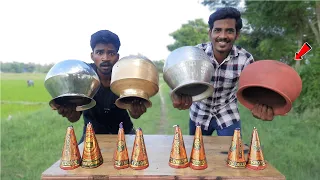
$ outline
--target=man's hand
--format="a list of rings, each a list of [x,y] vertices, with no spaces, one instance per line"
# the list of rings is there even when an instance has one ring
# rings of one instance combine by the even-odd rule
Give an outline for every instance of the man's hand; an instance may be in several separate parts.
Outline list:
[[[181,110],[189,109],[192,104],[192,98],[191,96],[183,95],[178,95],[174,93],[172,93],[171,96],[172,104],[173,102],[173,107],[178,109]]]
[[[131,107],[129,110],[130,116],[135,119],[138,119],[141,115],[147,111],[147,109],[143,103],[142,102],[142,101],[135,99],[137,100],[133,100]]]
[[[256,118],[263,120],[272,121],[274,117],[274,113],[272,107],[266,106],[268,105],[256,104],[252,110],[251,111],[253,116]]]
[[[62,106],[55,104],[56,109],[53,108],[53,110],[57,110],[57,111],[61,116],[65,117],[71,122],[75,122],[79,120],[81,115],[81,112],[76,111],[76,107],[74,106]]]

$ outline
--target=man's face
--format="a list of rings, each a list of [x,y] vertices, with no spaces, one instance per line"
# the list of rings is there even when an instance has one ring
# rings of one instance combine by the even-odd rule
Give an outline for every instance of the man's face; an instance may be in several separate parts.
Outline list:
[[[229,53],[229,52],[232,48],[233,44],[238,37],[238,33],[236,33],[236,20],[234,19],[221,19],[223,20],[218,20],[214,22],[212,30],[209,30],[209,34],[213,47],[214,52],[225,53]]]
[[[98,43],[91,54],[91,58],[94,62],[97,67],[98,71],[102,74],[106,76],[111,76],[112,72],[112,68],[114,64],[118,61],[119,57],[119,54],[118,54],[114,45],[110,44],[106,44]]]

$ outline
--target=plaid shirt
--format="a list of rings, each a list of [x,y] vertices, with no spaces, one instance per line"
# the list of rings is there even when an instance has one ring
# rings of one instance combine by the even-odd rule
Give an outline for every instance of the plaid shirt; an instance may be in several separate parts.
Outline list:
[[[211,120],[216,120],[219,127],[221,129],[225,128],[231,125],[240,120],[240,116],[239,114],[236,95],[237,87],[238,80],[241,72],[247,65],[254,62],[253,56],[244,49],[238,46],[233,46],[231,51],[228,56],[220,65],[215,59],[213,55],[212,45],[210,41],[209,43],[199,44],[195,46],[205,51],[210,58],[215,69],[214,75],[211,79],[211,81],[214,86],[214,91],[213,96],[207,98],[201,101],[195,102],[191,105],[189,114],[191,120],[204,126],[207,131]]]

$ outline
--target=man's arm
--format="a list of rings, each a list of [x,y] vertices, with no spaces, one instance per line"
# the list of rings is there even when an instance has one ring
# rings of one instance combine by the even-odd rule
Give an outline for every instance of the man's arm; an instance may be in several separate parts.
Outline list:
[[[132,118],[137,119],[143,114],[147,111],[147,109],[144,104],[141,101],[135,100],[132,103],[132,105],[130,109],[128,109],[129,113]]]
[[[53,110],[57,110],[60,115],[67,118],[70,122],[77,122],[80,118],[82,114],[82,112],[80,111],[76,111],[76,107],[74,106],[67,107],[63,106],[56,105],[56,109]]]
[[[269,121],[272,121],[274,117],[274,113],[272,107],[270,107],[266,105],[260,104],[256,104],[252,110],[251,110],[253,117],[257,118],[258,119]]]
[[[178,95],[174,93],[171,93],[171,97],[172,103],[174,108],[176,108],[180,110],[184,110],[189,109],[192,104],[192,98],[191,96],[183,95]]]

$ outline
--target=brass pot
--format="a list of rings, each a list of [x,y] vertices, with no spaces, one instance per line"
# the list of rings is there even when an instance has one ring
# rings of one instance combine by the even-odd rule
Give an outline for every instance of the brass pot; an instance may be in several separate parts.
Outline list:
[[[152,61],[142,56],[131,55],[122,58],[113,66],[111,79],[111,83],[110,87],[112,92],[119,96],[115,103],[117,107],[124,109],[130,109],[133,99],[138,99],[142,101],[147,108],[152,107],[152,102],[148,99],[155,95],[159,90],[159,75],[156,67]]]
[[[185,46],[177,49],[171,52],[165,62],[163,70],[163,76],[164,80],[172,90],[171,95],[172,93],[188,95],[192,97],[192,102],[200,101],[209,97],[213,95],[214,88],[211,82],[211,79],[215,70],[209,58],[205,52],[199,48],[192,46]]]
[[[79,60],[65,60],[60,62],[59,62],[52,67],[46,75],[44,84],[47,91],[48,91],[52,98],[49,103],[51,107],[56,109],[56,105],[69,106],[75,105],[77,111],[83,111],[92,108],[97,104],[93,98],[95,94],[96,94],[100,87],[100,81],[98,76],[94,70],[90,66],[84,62]]]

